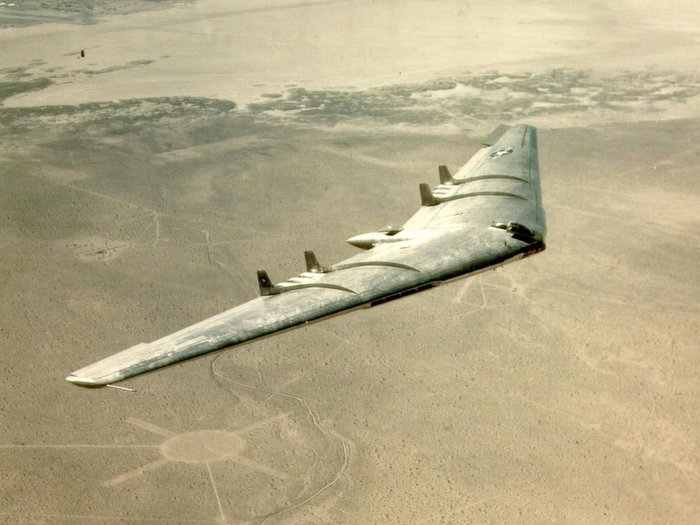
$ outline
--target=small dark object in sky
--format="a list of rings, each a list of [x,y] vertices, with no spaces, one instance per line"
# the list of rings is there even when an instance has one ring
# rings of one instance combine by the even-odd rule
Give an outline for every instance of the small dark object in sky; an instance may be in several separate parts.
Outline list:
[[[86,55],[85,54],[84,50],[81,50],[80,53],[81,58],[82,58]]]

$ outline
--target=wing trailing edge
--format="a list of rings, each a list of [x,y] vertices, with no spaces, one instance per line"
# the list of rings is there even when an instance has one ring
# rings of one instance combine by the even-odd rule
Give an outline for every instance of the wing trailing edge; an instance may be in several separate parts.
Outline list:
[[[439,166],[440,184],[433,189],[427,184],[420,184],[421,207],[403,226],[385,228],[349,239],[350,244],[363,249],[362,253],[330,266],[322,266],[313,251],[304,252],[306,271],[283,282],[274,284],[265,270],[256,272],[261,296],[215,316],[149,343],[141,343],[71,373],[66,379],[73,384],[88,387],[104,386],[176,363],[361,308],[378,305],[531,255],[545,248],[545,222],[541,199],[536,129],[528,125],[502,126],[491,133],[480,150],[453,176],[445,166]]]

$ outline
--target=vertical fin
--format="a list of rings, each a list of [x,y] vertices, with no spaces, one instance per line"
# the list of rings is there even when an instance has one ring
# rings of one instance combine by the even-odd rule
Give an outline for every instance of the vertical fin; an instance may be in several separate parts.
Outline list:
[[[453,178],[448,168],[444,165],[440,165],[439,167],[438,165],[440,183],[443,184],[453,183]]]
[[[439,203],[433,196],[430,187],[427,183],[421,183],[419,186],[421,198],[421,206],[433,206]]]
[[[272,294],[274,287],[266,271],[262,270],[258,270],[257,273],[258,282],[261,296],[273,295]]]
[[[320,264],[314,252],[310,250],[306,250],[304,253],[307,271],[312,272],[322,273],[324,270]]]

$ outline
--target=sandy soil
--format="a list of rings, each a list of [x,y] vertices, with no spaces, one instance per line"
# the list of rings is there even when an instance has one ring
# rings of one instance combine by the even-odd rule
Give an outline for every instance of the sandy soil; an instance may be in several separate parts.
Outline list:
[[[691,57],[698,56],[697,6],[689,0],[677,0],[673,5],[650,2],[640,8],[639,2],[616,2],[611,5],[595,4],[585,9],[567,2],[534,3],[524,9],[520,1],[501,2],[496,9],[491,1],[447,1],[437,4],[420,0],[396,2],[344,1],[312,2],[209,0],[165,10],[107,17],[95,25],[48,24],[3,30],[0,34],[4,67],[23,67],[33,60],[46,62],[34,72],[54,81],[50,88],[6,100],[6,105],[27,107],[42,104],[69,104],[151,96],[197,96],[223,98],[245,105],[267,91],[280,91],[290,84],[307,88],[360,87],[402,83],[489,69],[529,71],[555,67],[592,68],[598,70],[623,69],[653,66],[698,72]],[[85,50],[85,59],[78,58],[81,49]]]
[[[698,78],[689,65],[688,50],[697,50],[697,14],[681,2],[673,9],[595,6],[573,16],[566,4],[548,3],[521,14],[513,5],[494,11],[492,3],[345,3],[297,5],[203,2],[190,6],[107,18],[89,26],[47,24],[0,31],[3,60],[0,81],[0,286],[0,523],[316,523],[694,523],[700,510],[698,316],[700,312],[700,218]],[[266,268],[275,279],[297,274],[309,247],[324,261],[338,261],[354,252],[342,239],[407,219],[418,206],[417,183],[436,180],[438,163],[457,170],[479,146],[479,137],[500,121],[538,124],[544,204],[548,215],[547,251],[494,272],[128,381],[135,392],[79,389],[64,381],[65,374],[105,355],[173,331],[256,296],[255,269]],[[250,51],[233,57],[219,51],[226,42]],[[538,35],[533,48],[516,44],[526,35]],[[463,32],[459,11],[474,24]],[[260,43],[259,34],[282,35]],[[512,45],[493,49],[497,39]]]

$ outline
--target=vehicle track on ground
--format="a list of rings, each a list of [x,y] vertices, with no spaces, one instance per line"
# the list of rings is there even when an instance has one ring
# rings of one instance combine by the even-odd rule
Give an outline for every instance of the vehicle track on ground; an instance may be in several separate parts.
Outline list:
[[[294,401],[300,405],[314,428],[329,441],[339,443],[342,456],[342,461],[333,478],[309,495],[290,506],[278,510],[260,517],[260,525],[265,525],[275,518],[303,507],[322,494],[326,492],[338,483],[345,474],[350,462],[350,450],[353,444],[350,440],[332,429],[324,428],[318,410],[314,409],[306,399],[300,396],[284,392],[277,391],[243,383],[230,378],[217,370],[216,365],[223,355],[219,355],[211,361],[210,368],[212,375],[219,386],[227,390],[235,396],[240,399],[240,395],[232,388],[236,387],[258,392],[267,396],[266,402],[276,396]]]

